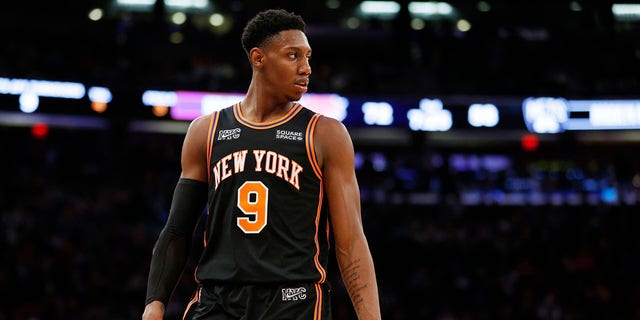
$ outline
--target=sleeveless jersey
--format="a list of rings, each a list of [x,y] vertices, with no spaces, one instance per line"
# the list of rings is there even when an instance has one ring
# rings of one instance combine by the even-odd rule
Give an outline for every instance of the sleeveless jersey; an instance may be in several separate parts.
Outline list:
[[[205,230],[204,248],[196,270],[196,280],[241,283],[268,283],[300,281],[325,282],[329,243],[328,207],[324,194],[321,172],[316,159],[313,144],[315,126],[320,115],[296,103],[287,114],[278,120],[267,123],[254,123],[242,117],[239,103],[212,114],[207,147],[209,174],[208,209]]]

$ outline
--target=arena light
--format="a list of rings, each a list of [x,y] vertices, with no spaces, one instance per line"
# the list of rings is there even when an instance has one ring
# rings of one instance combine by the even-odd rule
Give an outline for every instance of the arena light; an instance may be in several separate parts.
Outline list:
[[[171,22],[177,25],[181,25],[185,23],[187,19],[187,17],[185,13],[181,12],[176,12],[171,15]]]
[[[523,104],[524,120],[529,131],[539,133],[556,133],[568,130],[631,130],[640,129],[640,100],[568,100],[561,98],[540,97],[526,99]]]
[[[538,98],[527,98],[523,103],[523,111],[525,123],[529,131],[537,133],[557,133],[563,131],[564,125],[568,120],[569,116],[567,104],[565,99],[546,97],[540,97]]]
[[[213,11],[213,7],[210,1],[206,0],[164,0],[164,4],[167,10],[168,11],[173,12],[178,11],[182,12],[182,11],[194,13],[210,13]]]
[[[71,99],[81,99],[85,94],[85,88],[83,84],[74,82],[50,81],[44,80],[22,79],[18,79],[4,78],[0,77],[0,94],[5,94],[20,95],[24,93],[29,93],[44,97],[64,98]]]
[[[325,3],[326,7],[329,9],[336,9],[340,8],[341,4],[339,0],[327,0]]]
[[[418,131],[448,131],[452,128],[453,122],[451,111],[444,109],[442,101],[439,99],[421,99],[418,109],[410,109],[407,113],[407,117],[409,121],[409,126],[411,130]]]
[[[364,122],[369,125],[374,125],[387,126],[393,123],[393,107],[390,103],[386,102],[364,102],[361,108],[364,115]]]
[[[86,94],[91,102],[91,108],[96,112],[101,113],[107,110],[107,104],[112,101],[112,93],[108,88],[104,87],[90,87]]]
[[[171,107],[177,104],[177,96],[176,92],[172,91],[147,90],[143,92],[142,99],[144,105],[153,107],[154,106],[160,106]]]
[[[461,32],[468,32],[471,28],[471,23],[467,20],[465,19],[461,19],[456,22],[456,28]]]
[[[577,1],[571,1],[569,5],[570,9],[571,10],[575,12],[579,12],[583,10],[582,5]]]
[[[167,7],[182,8],[188,8],[205,9],[210,7],[210,2],[207,0],[164,0],[164,2]]]
[[[94,86],[96,87],[90,87],[87,94],[90,100],[90,101],[94,102],[109,103],[112,101],[112,94],[110,90],[108,88],[104,87],[100,87]]]
[[[225,16],[219,13],[215,13],[209,16],[209,22],[212,26],[217,27],[219,27],[223,25],[225,22]]]
[[[131,11],[151,12],[155,6],[156,0],[114,0],[114,7],[120,9]]]
[[[477,7],[478,11],[483,12],[487,12],[491,11],[491,6],[488,2],[484,1],[480,1],[477,3]]]
[[[102,9],[98,8],[93,8],[88,14],[88,18],[93,21],[98,21],[102,19],[104,15],[104,13]]]
[[[244,94],[236,93],[207,93],[203,94],[198,92],[179,92],[179,103],[177,106],[179,107],[183,105],[182,103],[187,100],[187,97],[192,98],[200,98],[200,110],[201,114],[209,113],[220,110],[226,107],[232,106],[242,100],[245,96]]]
[[[308,93],[303,95],[299,102],[304,106],[312,110],[325,116],[333,118],[342,121],[347,117],[347,110],[349,103],[348,99],[337,94],[325,93]]]
[[[211,2],[207,0],[164,0],[163,5],[168,12],[179,12],[206,13],[210,13],[213,9]],[[117,8],[132,11],[150,12],[156,4],[156,0],[114,0],[115,6]]]
[[[616,20],[625,21],[635,21],[640,20],[640,4],[624,3],[614,3],[611,8],[613,14]]]
[[[4,78],[0,77],[0,94],[19,95],[20,110],[26,113],[31,113],[37,110],[40,97],[47,97],[73,99],[80,99],[84,97],[86,90],[84,84],[73,82],[51,81],[27,79],[18,79]]]
[[[468,113],[468,121],[472,126],[477,127],[494,127],[498,124],[499,120],[499,112],[496,106],[492,104],[473,104],[469,106]]]
[[[573,101],[573,105],[583,105],[588,106],[589,114],[589,123],[588,127],[594,128],[611,129],[636,129],[640,128],[640,100],[628,100],[616,101],[606,100],[604,101]]]
[[[357,6],[357,11],[360,16],[367,17],[371,17],[383,19],[387,18],[388,19],[393,18],[397,15],[401,8],[399,3],[394,1],[363,1]]]
[[[240,101],[244,98],[244,94],[230,93],[187,91],[176,91],[176,102],[169,110],[171,118],[175,120],[184,120],[188,121],[196,118],[201,115],[211,113],[232,105]]]
[[[122,6],[152,6],[155,4],[156,0],[116,0],[116,4]]]
[[[446,2],[435,2],[432,1],[428,2],[410,2],[408,7],[410,14],[414,17],[428,18],[439,17],[450,17],[454,16],[455,12],[454,8],[450,4]]]
[[[411,20],[410,25],[413,30],[421,30],[425,28],[425,22],[423,19],[419,18],[414,18],[412,19]]]
[[[19,100],[19,107],[22,112],[27,113],[32,113],[34,112],[38,109],[40,101],[39,97],[37,95],[29,93],[25,93],[20,95]]]

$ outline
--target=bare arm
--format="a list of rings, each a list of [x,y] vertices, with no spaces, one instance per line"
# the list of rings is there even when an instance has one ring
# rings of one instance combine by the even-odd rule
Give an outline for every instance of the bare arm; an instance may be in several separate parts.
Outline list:
[[[319,120],[316,130],[316,146],[323,171],[323,178],[329,202],[331,222],[335,240],[336,255],[342,278],[359,319],[364,320],[381,319],[377,283],[373,261],[363,229],[361,217],[360,195],[354,168],[354,152],[351,139],[343,124],[334,119],[324,117]]]
[[[207,189],[206,142],[209,116],[203,116],[193,121],[189,127],[182,147],[181,160],[182,170],[179,181],[175,188],[168,220],[159,236],[154,248],[151,263],[147,288],[147,296],[145,309],[142,316],[142,320],[159,320],[163,318],[166,304],[182,273],[189,255],[193,233],[206,202]]]
[[[211,115],[205,115],[194,120],[190,125],[185,137],[182,149],[181,158],[181,178],[193,179],[198,181],[207,182],[208,178],[207,157],[206,151],[209,127]]]

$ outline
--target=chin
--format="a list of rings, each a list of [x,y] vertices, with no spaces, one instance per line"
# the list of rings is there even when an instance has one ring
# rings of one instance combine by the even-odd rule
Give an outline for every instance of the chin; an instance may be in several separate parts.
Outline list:
[[[288,100],[294,102],[292,101],[297,101],[301,99],[302,98],[302,94],[297,94],[299,95],[287,95],[286,98]]]

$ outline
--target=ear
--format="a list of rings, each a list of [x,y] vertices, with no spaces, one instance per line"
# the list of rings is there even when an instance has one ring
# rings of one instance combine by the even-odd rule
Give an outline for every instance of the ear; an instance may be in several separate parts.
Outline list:
[[[257,68],[261,68],[265,59],[265,54],[259,48],[255,47],[250,50],[250,60],[253,67]]]

